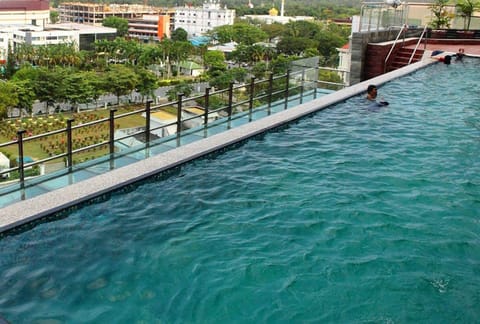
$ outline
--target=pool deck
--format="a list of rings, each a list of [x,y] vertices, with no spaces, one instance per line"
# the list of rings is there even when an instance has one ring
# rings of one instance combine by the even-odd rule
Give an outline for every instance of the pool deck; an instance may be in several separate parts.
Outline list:
[[[456,42],[440,43],[427,43],[425,50],[429,51],[433,51],[438,50],[450,53],[457,53],[460,48],[464,49],[466,55],[480,57],[480,42],[477,44],[470,43],[470,44],[463,43],[460,39]],[[406,48],[415,48],[415,45],[410,45]],[[419,48],[423,48],[422,44]]]
[[[0,233],[45,217],[87,201],[125,186],[136,182],[224,148],[308,115],[316,112],[354,96],[364,93],[368,84],[374,84],[381,85],[389,81],[411,73],[422,67],[432,64],[435,60],[427,58],[421,61],[402,68],[324,96],[320,98],[277,113],[252,122],[174,149],[121,168],[113,170],[78,183],[9,205],[0,209]]]

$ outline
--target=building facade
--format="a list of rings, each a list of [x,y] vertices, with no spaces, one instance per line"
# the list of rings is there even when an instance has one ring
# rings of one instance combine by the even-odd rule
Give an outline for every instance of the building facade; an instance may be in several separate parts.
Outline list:
[[[50,15],[49,0],[0,0],[0,25],[31,25],[43,27],[49,23]]]
[[[233,25],[235,17],[235,10],[229,9],[220,5],[220,3],[213,0],[208,1],[210,2],[205,2],[202,7],[194,7],[188,6],[175,8],[175,15],[174,28],[176,29],[181,28],[187,31],[189,37],[194,37],[199,36],[216,27],[226,25]]]
[[[173,11],[164,14],[148,15],[144,15],[140,18],[130,19],[128,21],[128,36],[130,37],[137,38],[145,42],[154,41],[159,41],[165,37],[170,38],[173,25],[172,23],[174,15]]]
[[[98,4],[88,3],[69,2],[60,4],[58,8],[59,16],[61,22],[73,22],[97,26],[101,26],[104,19],[110,17],[117,17],[127,19],[140,19],[144,15],[159,14],[160,9],[149,6],[141,5],[117,4]]]

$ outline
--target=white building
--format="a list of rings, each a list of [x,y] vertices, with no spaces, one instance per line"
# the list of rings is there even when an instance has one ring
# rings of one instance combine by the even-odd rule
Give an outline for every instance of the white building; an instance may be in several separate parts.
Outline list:
[[[50,13],[49,0],[0,0],[0,25],[31,25],[43,27],[49,23]]]
[[[0,26],[0,63],[4,64],[7,57],[8,46],[16,47],[23,44],[35,46],[41,46],[59,44],[74,44],[78,50],[87,50],[91,49],[95,41],[101,39],[114,39],[116,32],[116,28],[101,27],[79,24],[68,23],[66,24],[61,24],[47,25],[43,27],[31,25],[20,25]]]
[[[175,18],[174,23],[175,29],[181,28],[187,31],[189,37],[199,36],[216,27],[226,25],[233,25],[235,17],[235,10],[225,8],[222,8],[220,4],[214,0],[209,0],[209,2],[205,2],[201,8],[188,6],[175,8]]]

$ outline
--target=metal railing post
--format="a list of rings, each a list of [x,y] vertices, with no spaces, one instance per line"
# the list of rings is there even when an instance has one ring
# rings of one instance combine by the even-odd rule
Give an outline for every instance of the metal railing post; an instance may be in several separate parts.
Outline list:
[[[72,124],[74,120],[73,118],[67,120],[67,166],[69,170],[70,171],[71,171],[73,164],[73,155],[72,150],[73,152],[72,137]]]
[[[114,152],[114,134],[115,130],[114,119],[114,113],[118,110],[114,109],[111,109],[109,112],[109,152],[111,156]]]
[[[151,120],[151,114],[150,116],[151,110],[151,105],[152,101],[150,100],[146,102],[146,113],[145,132],[145,142],[147,147],[149,146],[150,142],[150,138]]]
[[[18,130],[17,133],[18,148],[19,160],[19,171],[20,183],[22,190],[24,187],[24,179],[25,181],[24,172],[24,161],[23,142],[23,134],[25,134],[26,130]]]
[[[250,85],[250,89],[249,106],[249,121],[253,121],[252,120],[253,102],[255,93],[255,79],[257,79],[253,76],[254,77],[251,77]]]
[[[303,70],[302,71],[301,85],[300,90],[300,104],[304,103],[303,102],[304,91],[305,77],[305,69]]]
[[[232,109],[233,101],[233,89],[234,83],[232,80],[229,85],[229,89],[228,104],[228,115],[229,119],[231,118],[233,107]]]
[[[115,130],[114,119],[114,113],[118,110],[114,109],[110,109],[109,112],[109,162],[110,170],[112,170],[115,168],[114,149],[114,139],[115,141],[114,134]]]
[[[185,93],[180,93],[178,94],[177,113],[177,123],[176,121],[177,127],[177,131],[176,129],[177,134],[177,138],[179,138],[181,132],[182,110],[182,101],[184,94]]]
[[[269,77],[268,94],[268,114],[270,114],[270,109],[272,100],[273,84],[273,72],[271,72]]]
[[[205,87],[205,102],[204,121],[204,125],[206,125],[208,124],[209,108],[209,99],[211,87],[207,87],[206,89]]]
[[[285,90],[285,94],[284,107],[285,111],[288,107],[289,97],[289,86],[290,74],[290,70],[291,69],[287,70],[287,73],[285,77],[285,83],[286,81]]]

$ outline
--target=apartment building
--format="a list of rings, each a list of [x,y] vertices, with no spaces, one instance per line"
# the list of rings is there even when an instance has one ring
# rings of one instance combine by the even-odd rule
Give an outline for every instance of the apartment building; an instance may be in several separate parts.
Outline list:
[[[222,7],[218,1],[212,0],[203,3],[202,7],[194,7],[187,5],[183,7],[175,7],[175,14],[174,29],[181,28],[187,31],[189,37],[199,36],[216,27],[224,25],[233,25],[235,17],[235,10],[229,9]]]

